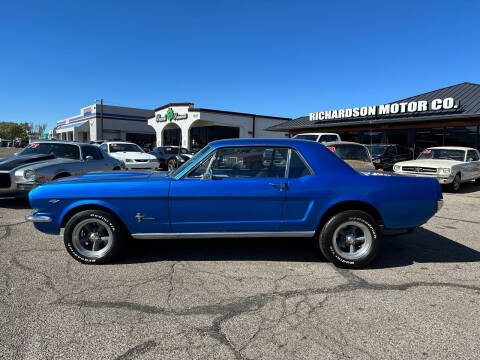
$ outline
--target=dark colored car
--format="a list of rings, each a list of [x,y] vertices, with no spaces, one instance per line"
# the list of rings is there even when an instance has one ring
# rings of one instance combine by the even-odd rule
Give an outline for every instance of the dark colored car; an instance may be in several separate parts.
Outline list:
[[[154,155],[159,161],[159,165],[160,169],[165,170],[171,171],[175,169],[190,159],[192,155],[191,155],[187,149],[173,146],[165,146],[161,147],[157,147],[148,154]]]
[[[380,169],[388,171],[392,171],[395,163],[403,161],[412,160],[413,156],[411,150],[406,147],[395,144],[373,144],[371,145],[366,145],[370,152],[372,159],[373,164],[375,165],[376,169]]]

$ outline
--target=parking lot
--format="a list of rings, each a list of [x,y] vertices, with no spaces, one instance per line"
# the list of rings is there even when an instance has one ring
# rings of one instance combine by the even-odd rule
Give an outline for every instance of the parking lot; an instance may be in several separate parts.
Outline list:
[[[30,211],[27,201],[0,199],[0,358],[49,359],[204,359],[208,358],[327,359],[353,358],[358,359],[479,359],[480,352],[480,188],[467,184],[459,194],[445,194],[445,206],[437,215],[413,234],[385,238],[380,258],[367,269],[353,271],[337,269],[314,254],[310,241],[280,239],[144,241],[132,242],[128,252],[119,263],[102,266],[86,266],[75,261],[66,253],[61,237],[43,235],[23,220]]]

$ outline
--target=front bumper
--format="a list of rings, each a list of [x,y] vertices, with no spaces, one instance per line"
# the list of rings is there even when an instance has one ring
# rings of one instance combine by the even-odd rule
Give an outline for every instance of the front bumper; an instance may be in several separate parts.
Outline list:
[[[52,218],[49,216],[45,215],[41,215],[36,212],[33,212],[25,217],[26,221],[30,222],[47,223],[52,222]]]
[[[9,173],[10,177],[10,182],[9,186],[4,187],[0,187],[0,196],[14,196],[17,194],[28,192],[34,188],[39,185],[39,184],[32,182],[17,182],[15,177],[13,173]]]
[[[136,162],[129,163],[131,162],[126,162],[124,167],[128,170],[155,170],[159,167],[159,163],[157,162]]]
[[[416,173],[406,172],[400,171],[402,172],[395,172],[396,174],[415,177],[435,178],[440,184],[449,184],[453,182],[454,176],[452,175],[431,174],[421,173]]]

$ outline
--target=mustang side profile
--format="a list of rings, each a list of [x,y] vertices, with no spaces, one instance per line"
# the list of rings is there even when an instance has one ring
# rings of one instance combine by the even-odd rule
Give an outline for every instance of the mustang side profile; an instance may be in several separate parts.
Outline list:
[[[130,235],[134,239],[151,239],[273,237],[313,237],[324,256],[339,267],[360,268],[371,262],[378,254],[383,229],[398,229],[407,230],[421,225],[433,216],[442,204],[442,195],[439,183],[435,179],[361,173],[353,169],[323,145],[312,141],[285,139],[235,139],[212,142],[172,173],[144,173],[126,172],[94,173],[42,185],[30,192],[29,199],[34,211],[26,219],[32,221],[37,229],[48,234],[59,234],[64,227],[64,241],[67,251],[77,260],[84,263],[107,263],[115,258]]]

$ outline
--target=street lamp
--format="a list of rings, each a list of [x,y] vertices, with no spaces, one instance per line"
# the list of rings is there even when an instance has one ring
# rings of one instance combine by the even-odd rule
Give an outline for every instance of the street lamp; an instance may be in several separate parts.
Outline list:
[[[100,133],[98,137],[97,135],[97,140],[102,140],[103,138],[103,106],[104,102],[103,98],[101,99],[96,99],[94,100],[97,105],[99,101],[100,103]]]

